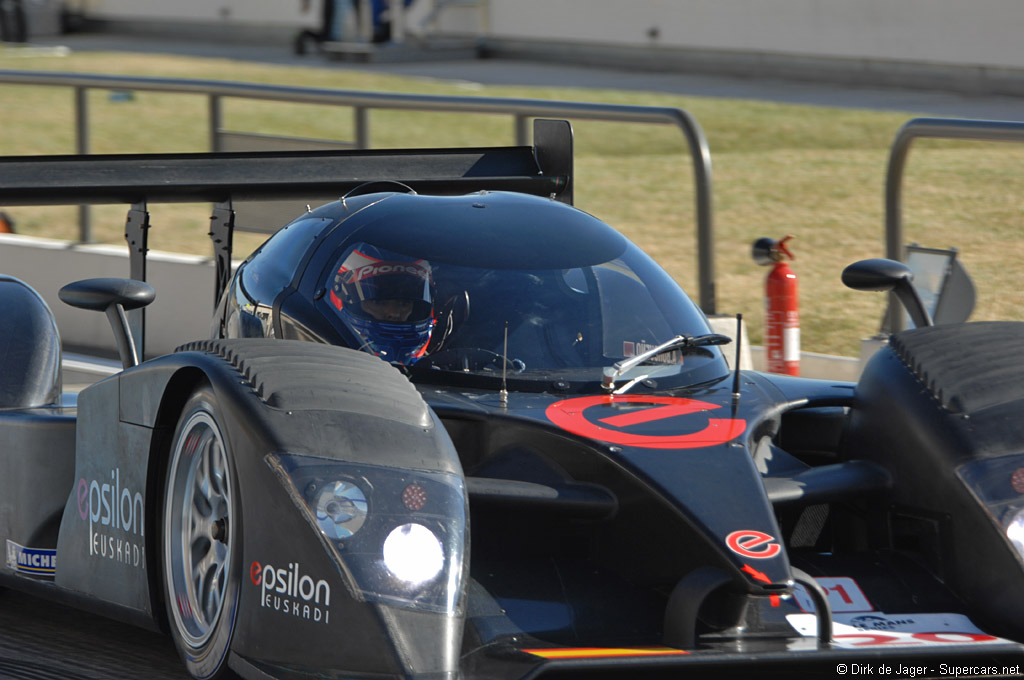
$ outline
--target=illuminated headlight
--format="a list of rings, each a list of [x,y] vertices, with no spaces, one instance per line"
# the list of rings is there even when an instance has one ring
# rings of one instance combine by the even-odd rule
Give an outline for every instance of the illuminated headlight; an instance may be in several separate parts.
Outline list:
[[[432,580],[440,574],[444,565],[444,555],[442,547],[435,534],[421,524],[409,523],[400,526],[393,530],[384,541],[383,548],[384,565],[395,577],[410,584],[416,585]]]
[[[1020,555],[1024,556],[1024,509],[1020,509],[1015,512],[1006,527],[1006,533],[1008,538]]]
[[[349,481],[333,481],[316,491],[315,508],[316,520],[319,527],[328,538],[338,540],[352,537],[366,522],[368,506],[366,496],[359,486]]]
[[[459,608],[465,575],[467,543],[467,499],[462,475],[437,471],[410,470],[294,454],[271,454],[265,458],[299,509],[303,512],[340,569],[354,598],[400,607],[452,614]]]

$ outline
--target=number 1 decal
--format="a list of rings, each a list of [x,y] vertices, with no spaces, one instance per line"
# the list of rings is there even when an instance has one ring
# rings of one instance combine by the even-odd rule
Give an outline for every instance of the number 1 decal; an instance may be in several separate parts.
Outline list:
[[[845,577],[816,577],[815,581],[820,585],[827,595],[829,605],[833,613],[862,612],[872,612],[874,608],[859,586],[853,578]],[[803,585],[798,584],[794,591],[794,596],[798,605],[804,611],[808,613],[815,613],[815,608],[813,600],[806,591]]]

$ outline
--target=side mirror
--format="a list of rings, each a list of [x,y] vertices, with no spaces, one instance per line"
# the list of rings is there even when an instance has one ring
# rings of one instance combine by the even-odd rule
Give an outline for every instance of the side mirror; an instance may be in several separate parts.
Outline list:
[[[893,291],[904,306],[916,327],[933,326],[933,321],[917,291],[912,284],[913,272],[903,263],[887,259],[869,259],[856,262],[846,267],[842,274],[842,281],[846,286],[856,290],[869,291]]]
[[[58,294],[60,299],[71,306],[83,309],[105,312],[115,337],[123,367],[128,368],[138,365],[140,360],[129,326],[125,311],[143,307],[151,303],[155,297],[155,290],[147,283],[131,279],[109,278],[94,278],[75,282],[62,287]]]

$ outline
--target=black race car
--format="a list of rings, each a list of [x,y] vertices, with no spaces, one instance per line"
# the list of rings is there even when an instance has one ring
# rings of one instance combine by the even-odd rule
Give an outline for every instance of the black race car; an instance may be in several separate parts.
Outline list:
[[[1004,322],[922,327],[895,334],[855,385],[729,369],[719,336],[676,283],[626,238],[599,220],[572,207],[566,133],[543,128],[536,149],[15,159],[0,161],[0,203],[63,202],[219,201],[213,233],[222,264],[229,261],[232,198],[343,195],[280,228],[229,277],[223,265],[210,337],[141,363],[133,316],[154,296],[150,286],[132,279],[95,279],[69,284],[61,298],[110,316],[125,369],[79,393],[75,407],[61,406],[59,333],[38,294],[17,279],[0,279],[3,308],[0,430],[3,434],[0,518],[8,554],[0,583],[170,632],[192,676],[382,678],[676,677],[740,666],[743,674],[867,672],[881,664],[917,675],[1013,672],[1024,660],[1024,368],[1014,359],[1024,348],[1024,325]],[[898,262],[868,261],[846,271],[847,283],[862,288],[907,290],[907,272]]]

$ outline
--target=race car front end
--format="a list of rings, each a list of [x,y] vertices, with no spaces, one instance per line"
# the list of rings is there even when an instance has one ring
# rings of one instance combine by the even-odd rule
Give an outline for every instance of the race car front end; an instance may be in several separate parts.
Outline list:
[[[224,609],[231,622],[215,624],[231,631],[228,665],[246,678],[457,678],[466,605],[468,537],[467,495],[460,463],[442,425],[399,371],[371,355],[314,343],[237,340],[196,343],[146,366],[148,375],[193,376],[181,366],[201,366],[220,404],[223,447],[233,456],[241,513],[219,533],[240,537],[238,554],[225,574],[238,570],[237,606]],[[174,602],[184,620],[190,620],[196,605]],[[201,500],[209,491],[197,481],[195,495]],[[212,485],[220,484],[218,474],[210,474]]]

